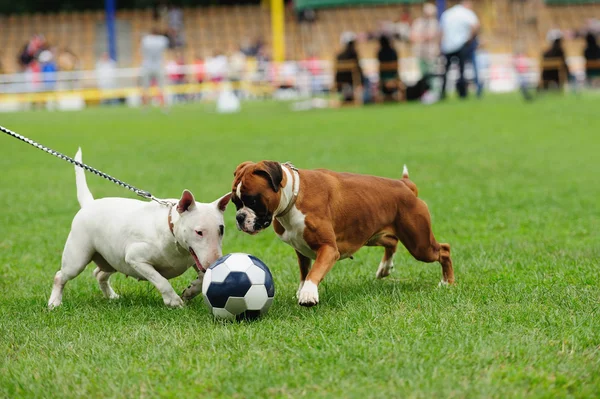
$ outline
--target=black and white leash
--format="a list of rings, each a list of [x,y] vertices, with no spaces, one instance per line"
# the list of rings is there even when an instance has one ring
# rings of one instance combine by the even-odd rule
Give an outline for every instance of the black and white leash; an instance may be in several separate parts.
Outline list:
[[[139,196],[159,203],[163,205],[171,205],[171,203],[154,197],[150,192],[139,189],[135,187],[98,170],[63,154],[53,150],[38,143],[6,128],[0,125],[0,130],[10,136],[27,143],[39,149],[59,158],[69,162],[84,169],[108,180],[120,186],[132,191]]]

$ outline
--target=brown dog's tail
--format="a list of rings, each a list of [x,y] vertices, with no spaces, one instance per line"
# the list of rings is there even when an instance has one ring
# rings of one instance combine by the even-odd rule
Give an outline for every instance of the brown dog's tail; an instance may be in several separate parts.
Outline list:
[[[416,185],[409,179],[409,175],[407,166],[405,165],[404,164],[402,176],[402,180],[406,185],[415,195],[416,196],[418,196],[418,190]]]

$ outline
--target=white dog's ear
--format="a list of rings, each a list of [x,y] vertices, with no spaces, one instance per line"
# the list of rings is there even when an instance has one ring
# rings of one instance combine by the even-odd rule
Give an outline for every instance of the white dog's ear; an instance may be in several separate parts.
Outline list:
[[[229,203],[232,196],[232,193],[230,192],[213,202],[222,213],[226,210],[228,203]]]
[[[195,206],[195,200],[193,195],[188,189],[184,190],[180,199],[177,206],[177,210],[180,214],[184,212],[194,208]]]

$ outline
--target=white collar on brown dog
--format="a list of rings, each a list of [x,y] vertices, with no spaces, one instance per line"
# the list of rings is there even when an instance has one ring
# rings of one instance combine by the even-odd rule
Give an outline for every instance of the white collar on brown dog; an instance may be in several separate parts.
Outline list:
[[[289,182],[291,179],[291,185],[286,183],[286,186],[282,188],[282,198],[276,213],[275,212],[276,218],[284,217],[288,214],[295,204],[298,196],[300,185],[300,180],[297,168],[293,166],[290,162],[286,162],[281,165],[283,171],[286,175]],[[283,210],[279,212],[279,210],[284,202],[284,196],[287,201],[287,204]]]

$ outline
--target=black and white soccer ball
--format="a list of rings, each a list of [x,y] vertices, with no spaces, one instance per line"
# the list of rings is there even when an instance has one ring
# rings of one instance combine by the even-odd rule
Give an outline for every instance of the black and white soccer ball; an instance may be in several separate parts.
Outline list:
[[[208,268],[204,276],[202,290],[204,300],[215,317],[225,319],[252,319],[265,314],[272,304],[274,295],[274,285],[271,273],[267,266],[260,260],[252,255],[241,253],[232,253],[220,258]]]

